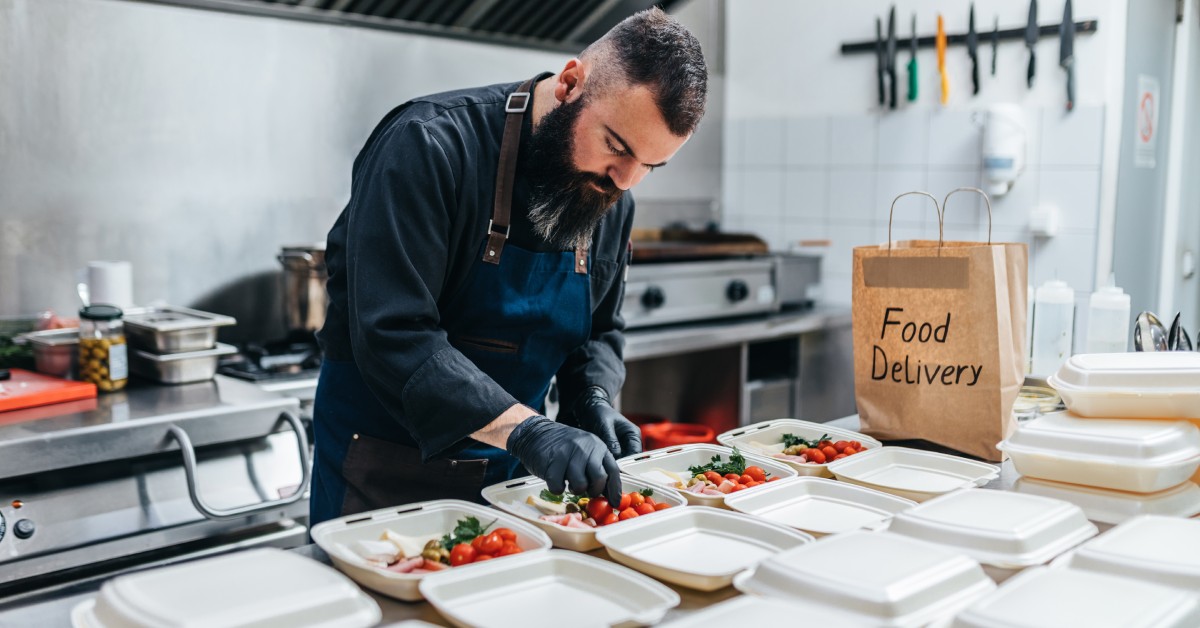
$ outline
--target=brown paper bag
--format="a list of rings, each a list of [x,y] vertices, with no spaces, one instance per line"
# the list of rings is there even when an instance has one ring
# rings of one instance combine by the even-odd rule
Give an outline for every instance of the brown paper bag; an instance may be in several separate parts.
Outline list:
[[[1011,410],[1024,379],[1028,252],[1025,244],[992,243],[988,242],[948,242],[940,240],[895,242],[886,245],[855,247],[853,265],[853,328],[856,398],[863,431],[882,440],[922,439],[991,461],[1002,460],[996,445],[1016,428]],[[940,225],[944,210],[938,209]]]

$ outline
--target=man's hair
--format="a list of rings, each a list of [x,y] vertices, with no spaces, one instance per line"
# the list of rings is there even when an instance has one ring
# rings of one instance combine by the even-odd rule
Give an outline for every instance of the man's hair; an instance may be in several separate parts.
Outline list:
[[[704,114],[707,92],[707,68],[699,42],[686,28],[659,8],[655,7],[637,13],[625,19],[584,50],[580,56],[592,65],[588,93],[595,94],[614,87],[629,85],[645,86],[650,89],[670,131],[677,136],[686,136],[693,132]]]

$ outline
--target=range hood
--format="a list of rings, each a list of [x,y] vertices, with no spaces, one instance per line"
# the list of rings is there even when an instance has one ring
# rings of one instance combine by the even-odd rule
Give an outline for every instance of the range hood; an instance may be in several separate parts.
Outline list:
[[[657,5],[667,11],[681,0],[444,0],[141,0],[155,3],[291,19],[295,19],[458,38],[530,48],[577,52],[630,14]]]

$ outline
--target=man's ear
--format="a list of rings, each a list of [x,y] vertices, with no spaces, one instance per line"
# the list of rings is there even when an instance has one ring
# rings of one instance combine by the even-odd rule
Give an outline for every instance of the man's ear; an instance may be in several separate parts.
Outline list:
[[[587,65],[578,58],[573,58],[568,61],[558,76],[555,85],[554,94],[557,101],[564,102],[572,102],[581,97],[583,87],[587,77]]]

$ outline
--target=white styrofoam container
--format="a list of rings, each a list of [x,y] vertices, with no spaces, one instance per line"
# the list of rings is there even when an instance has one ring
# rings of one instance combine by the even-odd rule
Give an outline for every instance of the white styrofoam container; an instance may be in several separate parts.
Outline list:
[[[382,618],[378,605],[342,574],[311,559],[279,549],[260,548],[116,577],[103,585],[98,595],[79,604],[72,611],[72,625],[76,628],[146,628],[168,626],[231,626],[263,628],[285,628],[309,626],[356,628],[375,625]]]
[[[1134,352],[1128,353],[1082,354],[1073,356],[1064,363],[1057,373],[1048,377],[1047,381],[1061,396],[1067,408],[1081,416],[1165,419],[1200,418],[1200,352]]]
[[[1108,573],[1157,583],[1194,592],[1200,592],[1200,520],[1146,515],[1133,519],[1110,530],[1056,561],[1055,566],[1066,566],[1071,568]]]
[[[494,521],[490,528],[507,527],[517,534],[517,543],[525,553],[548,550],[552,544],[550,538],[538,528],[514,516],[466,501],[449,499],[422,502],[357,514],[326,521],[314,526],[310,532],[313,542],[328,554],[335,566],[361,585],[388,596],[407,601],[422,600],[418,586],[420,581],[429,574],[398,573],[372,565],[351,550],[350,546],[358,540],[378,540],[386,529],[407,536],[437,538],[454,530],[458,520],[474,516],[485,526]],[[457,570],[473,568],[478,565],[472,564],[451,568]],[[499,562],[513,558],[508,556]]]
[[[1200,625],[1200,605],[1195,594],[1129,578],[1072,569],[1054,569],[1046,567],[1036,567],[1024,571],[1009,580],[993,593],[971,604],[946,625],[956,628],[1052,628],[1071,626],[1094,628],[1194,628]]]
[[[717,442],[729,447],[737,447],[742,451],[748,451],[769,457],[773,454],[781,453],[785,448],[783,442],[783,434],[790,433],[806,440],[816,440],[827,434],[831,441],[859,441],[866,449],[882,447],[879,441],[865,434],[812,422],[786,418],[762,422],[728,431],[717,436]],[[833,477],[828,470],[828,464],[803,463],[771,458],[794,469],[801,475],[809,475],[823,477]]]
[[[707,444],[693,444],[655,450],[617,460],[623,474],[635,476],[658,486],[674,487],[674,480],[659,469],[679,475],[685,482],[690,476],[689,467],[707,464],[714,455],[720,455],[725,462],[734,451],[729,447]],[[747,464],[759,466],[771,477],[787,478],[796,476],[797,472],[782,461],[744,451],[738,451],[745,457]],[[725,495],[714,496],[698,494],[683,490],[677,492],[693,505],[723,507]],[[762,486],[744,490],[753,491]]]
[[[430,575],[421,582],[420,588],[426,599],[448,620],[456,626],[468,627],[561,628],[566,625],[611,626],[651,625],[660,621],[668,610],[680,603],[679,595],[662,584],[624,567],[602,559],[566,551],[552,550],[533,554],[523,554],[486,562],[467,570],[449,570]]]
[[[727,496],[724,504],[730,509],[794,528],[819,536],[863,528],[878,529],[885,527],[895,514],[917,505],[913,501],[865,487],[818,477],[802,476],[771,483],[755,491],[743,491]]]
[[[830,470],[838,479],[882,491],[919,502],[962,488],[981,487],[999,476],[999,466],[970,460],[961,457],[901,447],[889,446],[867,451],[829,464]]]
[[[535,476],[527,476],[483,488],[482,497],[491,505],[536,526],[547,534],[555,547],[584,552],[602,547],[596,540],[596,532],[601,528],[587,529],[570,528],[539,519],[540,515],[534,516],[525,502],[527,497],[539,495],[547,486],[545,481]],[[644,481],[635,477],[622,475],[622,491],[627,492],[650,489],[654,491],[652,497],[655,501],[670,504],[672,508],[685,506],[689,503],[673,489]],[[605,527],[629,523],[622,521]]]
[[[1098,533],[1097,527],[1088,520],[1080,508],[1065,501],[1012,492],[981,489],[965,489],[940,496],[895,515],[887,531],[945,546],[968,555],[981,563],[1007,569],[1018,569],[1045,563]]]
[[[962,554],[918,540],[885,532],[872,532],[860,530],[826,537],[815,543],[777,554],[735,578],[735,586],[745,593],[787,600],[811,608],[806,618],[824,617],[876,626],[899,627],[922,626],[941,617],[949,616],[995,589],[996,585],[984,572],[978,562]]]
[[[1069,484],[1019,476],[1012,486],[1012,491],[1068,501],[1080,507],[1090,521],[1111,524],[1120,524],[1138,515],[1153,514],[1177,517],[1189,517],[1200,515],[1200,487],[1192,482],[1185,482],[1163,491],[1142,494]]]
[[[1014,434],[996,446],[1009,455],[1016,470],[1026,476],[1062,482],[1141,493],[1161,491],[1187,481],[1200,466],[1200,430],[1187,421],[1162,421],[1080,418],[1068,412],[1058,412],[1020,424]]]
[[[814,541],[812,536],[775,524],[712,508],[692,507],[675,510],[665,510],[657,516],[636,519],[623,526],[612,526],[599,530],[597,538],[614,560],[658,579],[703,591],[712,591],[729,585],[735,575],[773,554]]]
[[[714,605],[680,619],[662,624],[663,628],[711,628],[715,626],[752,626],[756,627],[777,626],[796,626],[798,618],[808,617],[809,607],[784,600],[743,595]],[[843,617],[836,622],[830,622],[828,625],[840,628],[857,628],[870,626],[870,624],[845,622]]]

